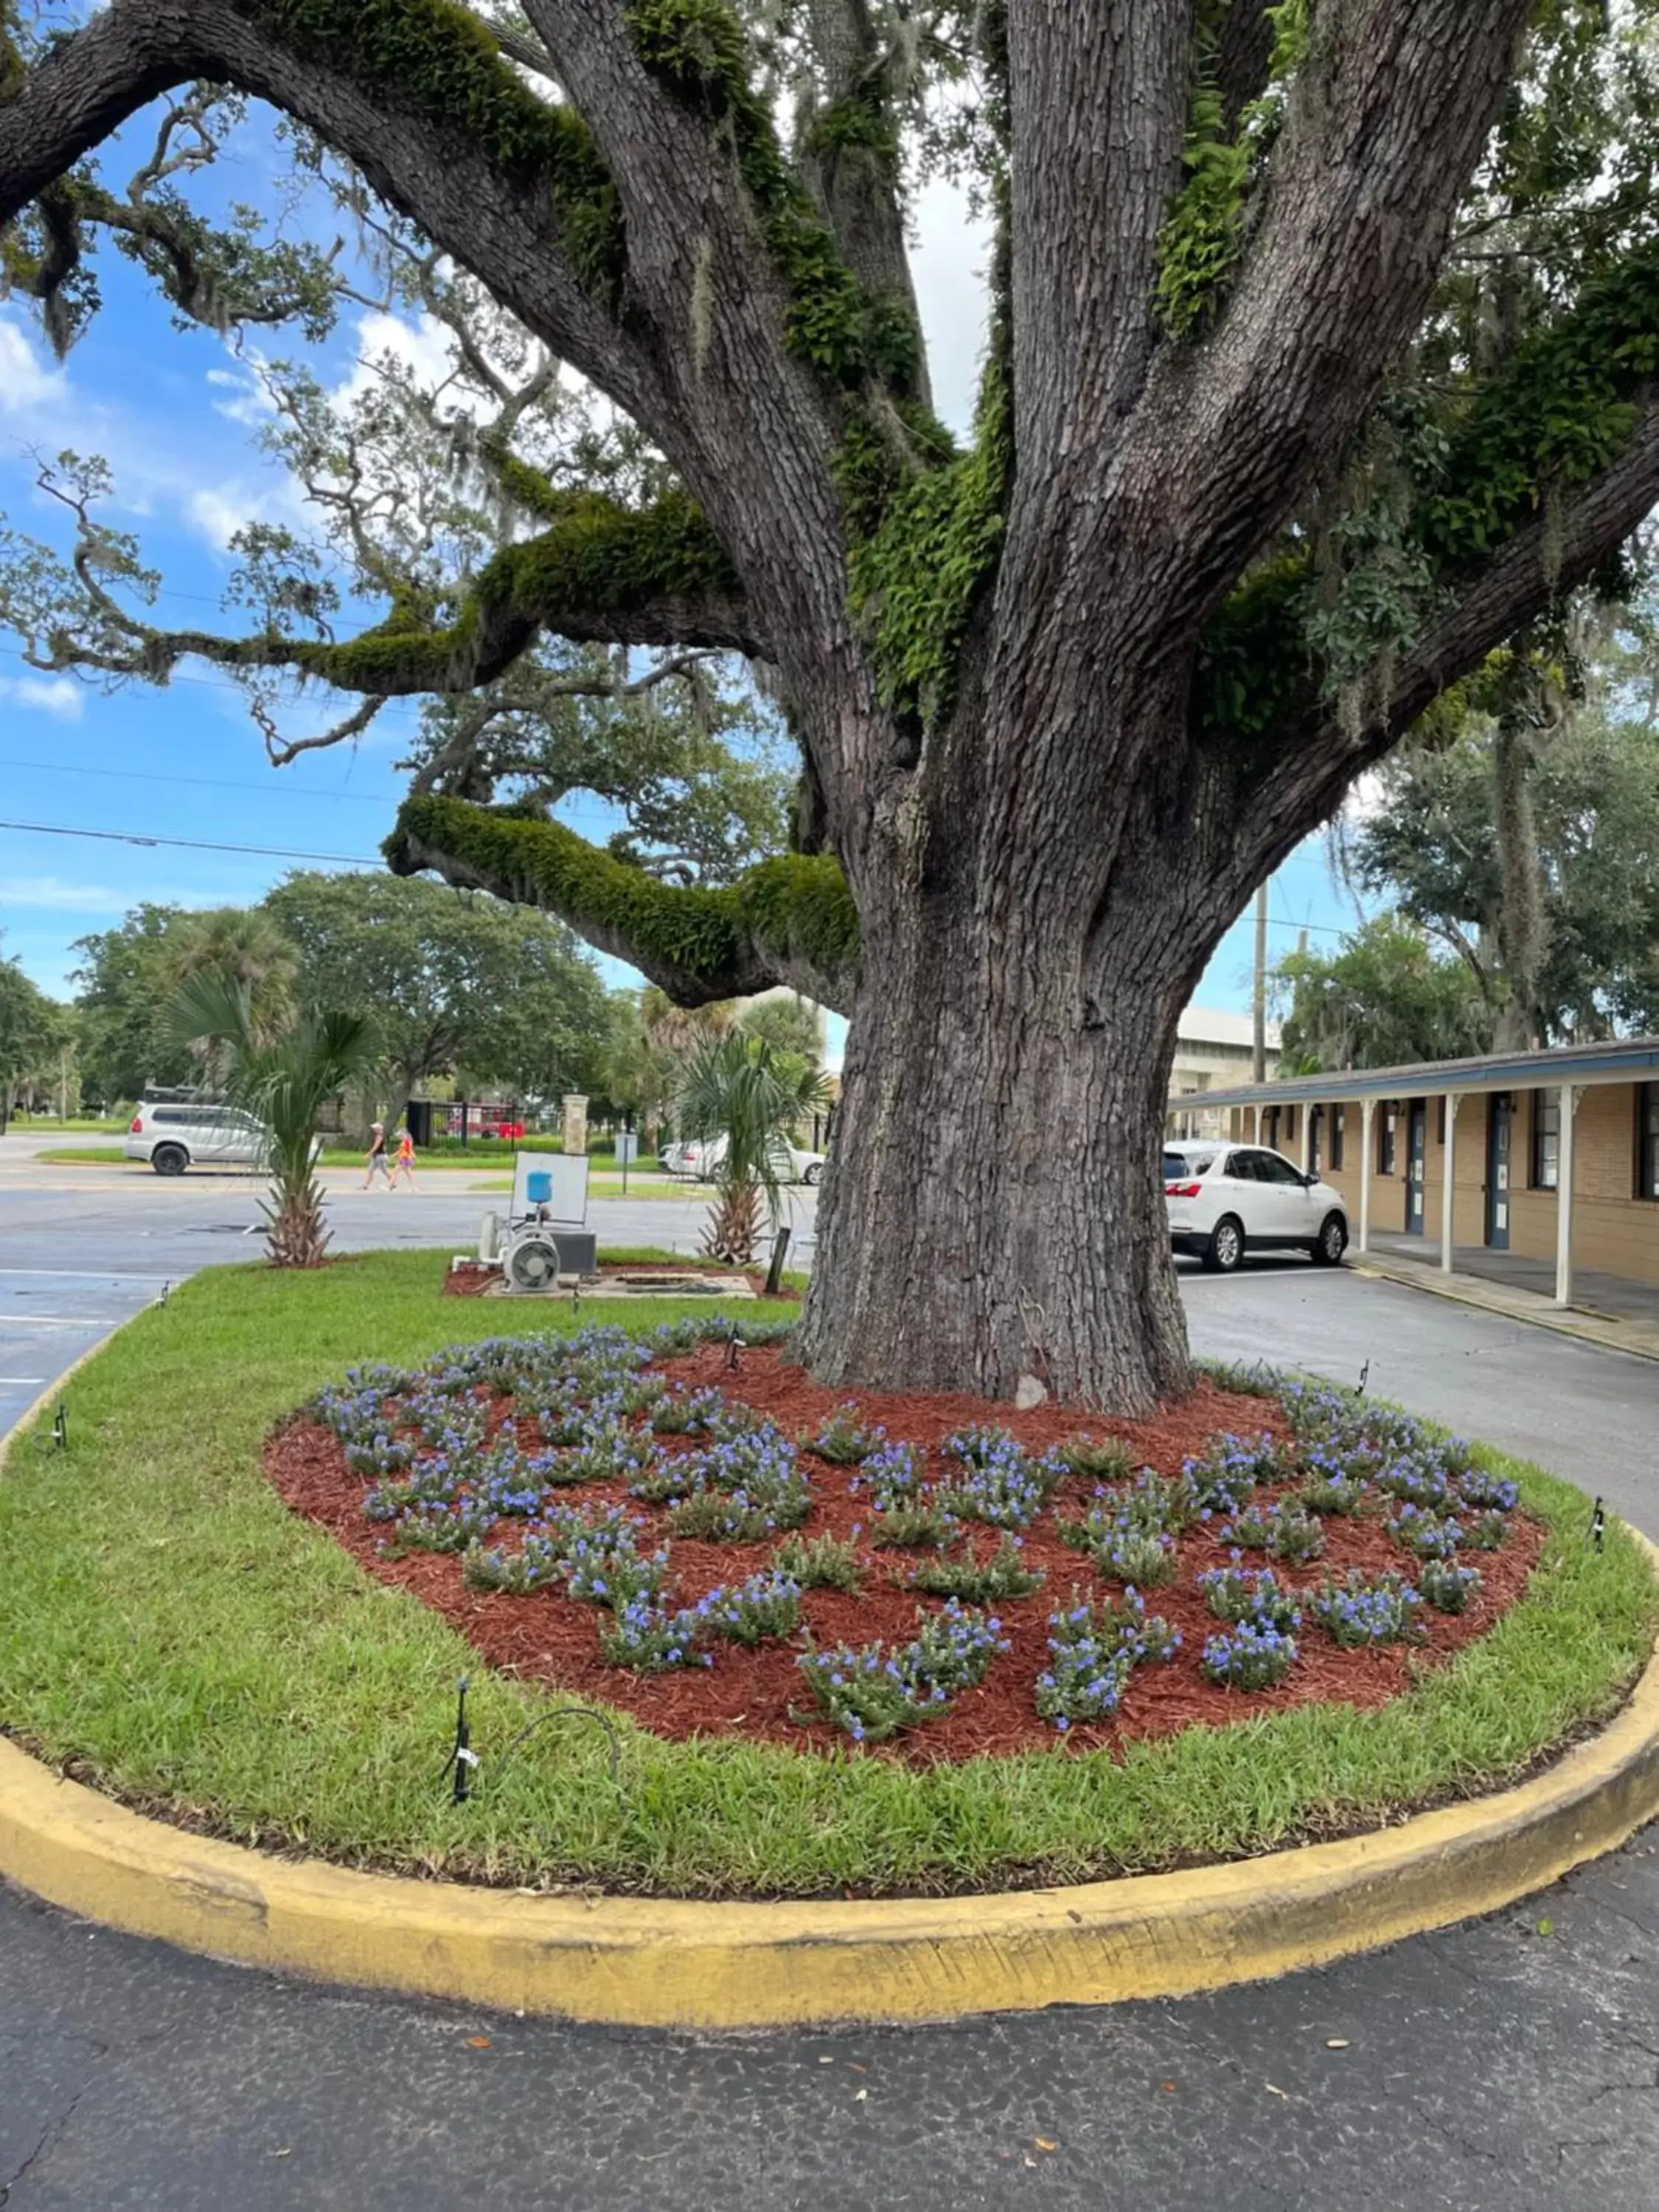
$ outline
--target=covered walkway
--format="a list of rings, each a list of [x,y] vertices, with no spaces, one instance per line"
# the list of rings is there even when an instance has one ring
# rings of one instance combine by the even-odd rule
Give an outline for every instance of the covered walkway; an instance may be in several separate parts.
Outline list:
[[[1659,1038],[1650,1036],[1524,1053],[1290,1079],[1210,1096],[1229,1141],[1263,1146],[1289,1157],[1342,1193],[1356,1248],[1549,1297],[1558,1308],[1583,1306],[1634,1321],[1659,1322]]]

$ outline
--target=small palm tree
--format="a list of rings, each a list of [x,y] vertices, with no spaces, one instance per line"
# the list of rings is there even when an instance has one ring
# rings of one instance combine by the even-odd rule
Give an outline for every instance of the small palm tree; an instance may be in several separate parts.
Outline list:
[[[796,1125],[824,1109],[830,1095],[827,1078],[792,1054],[779,1055],[768,1040],[732,1032],[703,1043],[689,1063],[678,1108],[681,1130],[694,1138],[724,1137],[726,1149],[714,1177],[717,1189],[702,1249],[738,1266],[752,1264],[760,1237],[763,1208],[775,1228],[781,1209],[781,1180],[787,1165],[787,1141]]]
[[[306,1267],[321,1265],[329,1240],[313,1163],[314,1131],[319,1115],[330,1100],[372,1066],[377,1048],[370,1024],[362,1016],[335,1012],[311,1012],[274,1034],[257,1016],[247,983],[220,970],[204,969],[182,981],[170,1006],[167,1027],[175,1042],[215,1047],[225,1071],[226,1096],[264,1125],[270,1189],[264,1207],[270,1260],[277,1267]]]

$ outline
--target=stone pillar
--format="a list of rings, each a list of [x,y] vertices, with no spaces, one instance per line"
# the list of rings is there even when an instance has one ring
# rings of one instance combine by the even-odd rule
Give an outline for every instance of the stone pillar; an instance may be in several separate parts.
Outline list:
[[[562,1097],[562,1146],[565,1154],[583,1157],[586,1155],[588,1138],[587,1109],[589,1101],[586,1095],[568,1094]]]

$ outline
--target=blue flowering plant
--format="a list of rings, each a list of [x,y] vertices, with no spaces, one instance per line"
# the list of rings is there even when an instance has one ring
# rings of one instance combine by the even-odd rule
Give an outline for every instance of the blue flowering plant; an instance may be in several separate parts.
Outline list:
[[[1127,1480],[1135,1471],[1135,1456],[1127,1444],[1116,1438],[1097,1438],[1089,1433],[1079,1433],[1061,1441],[1048,1456],[1071,1475],[1101,1483]]]
[[[1297,1498],[1284,1498],[1269,1506],[1257,1504],[1237,1513],[1222,1532],[1224,1540],[1238,1547],[1265,1551],[1271,1558],[1298,1564],[1319,1557],[1324,1547],[1323,1523]]]
[[[1356,1472],[1352,1460],[1321,1444],[1314,1446],[1303,1454],[1299,1500],[1310,1511],[1322,1516],[1351,1516],[1358,1513],[1368,1501],[1371,1488],[1364,1473]]]
[[[1219,1620],[1232,1623],[1252,1620],[1291,1633],[1302,1624],[1298,1592],[1279,1583],[1272,1568],[1258,1569],[1242,1565],[1242,1553],[1233,1550],[1228,1565],[1207,1570],[1199,1577],[1199,1585],[1210,1611]]]
[[[815,1434],[802,1440],[819,1457],[836,1466],[854,1466],[867,1461],[885,1440],[885,1430],[878,1425],[865,1425],[860,1419],[857,1406],[850,1403],[841,1406],[823,1421]]]
[[[1295,1637],[1267,1623],[1248,1619],[1207,1639],[1201,1662],[1207,1679],[1218,1685],[1253,1692],[1274,1686],[1285,1681],[1298,1654]]]
[[[1098,1492],[1081,1521],[1056,1515],[1055,1528],[1064,1541],[1087,1554],[1102,1576],[1142,1587],[1159,1587],[1173,1580],[1176,1570],[1175,1538],[1150,1521],[1145,1507],[1131,1494],[1107,1490]]]
[[[1181,1635],[1162,1616],[1149,1616],[1140,1595],[1131,1588],[1120,1601],[1104,1604],[1085,1599],[1074,1589],[1071,1606],[1048,1616],[1049,1662],[1036,1681],[1036,1710],[1060,1730],[1111,1717],[1116,1711],[1136,1665],[1170,1661],[1182,1645]]]
[[[793,1635],[800,1623],[802,1585],[774,1566],[760,1570],[742,1582],[714,1589],[702,1602],[712,1632],[749,1648]]]
[[[1005,1648],[998,1617],[950,1601],[938,1613],[918,1612],[919,1632],[911,1644],[891,1649],[878,1640],[858,1648],[844,1644],[822,1649],[810,1647],[797,1662],[823,1716],[859,1743],[878,1741],[944,1712],[957,1694],[982,1680],[996,1651]]]
[[[1269,1433],[1264,1431],[1254,1436],[1223,1434],[1213,1438],[1203,1455],[1188,1457],[1183,1463],[1182,1473],[1194,1486],[1200,1505],[1220,1512],[1237,1512],[1250,1492],[1261,1485],[1287,1480],[1294,1470],[1289,1456]]]
[[[772,1554],[772,1566],[803,1589],[828,1588],[857,1595],[866,1579],[856,1542],[824,1534],[811,1539],[794,1533],[778,1546]],[[854,1537],[861,1532],[855,1524]]]
[[[1449,1615],[1462,1614],[1483,1585],[1484,1578],[1479,1568],[1451,1560],[1432,1559],[1423,1562],[1418,1578],[1423,1597],[1434,1608]]]
[[[1500,1548],[1509,1537],[1512,1522],[1502,1510],[1492,1509],[1472,1513],[1464,1519],[1462,1542],[1470,1549],[1489,1552]]]
[[[1065,1470],[1029,1457],[1012,1437],[1006,1437],[981,1457],[963,1459],[963,1471],[943,1492],[949,1509],[959,1518],[971,1520],[1006,1530],[1025,1530],[1036,1519],[1055,1480],[1064,1477]]]
[[[1401,1504],[1388,1518],[1386,1526],[1396,1542],[1419,1559],[1451,1559],[1465,1539],[1465,1530],[1459,1519],[1438,1514],[1432,1510],[1410,1502]]]
[[[712,1630],[712,1609],[708,1600],[696,1607],[670,1610],[644,1593],[630,1595],[599,1628],[599,1643],[604,1657],[610,1664],[641,1673],[710,1668],[714,1663],[706,1641]]]
[[[1010,1601],[1029,1596],[1042,1585],[1046,1577],[1042,1570],[1031,1570],[1024,1558],[1019,1537],[1006,1532],[988,1558],[980,1552],[971,1536],[965,1538],[959,1552],[921,1561],[906,1576],[897,1577],[902,1586],[928,1595],[955,1598],[973,1604]]]
[[[1355,1648],[1421,1638],[1424,1632],[1419,1620],[1424,1598],[1398,1571],[1373,1574],[1352,1568],[1340,1580],[1328,1575],[1318,1589],[1308,1594],[1306,1602],[1310,1615],[1340,1647]]]

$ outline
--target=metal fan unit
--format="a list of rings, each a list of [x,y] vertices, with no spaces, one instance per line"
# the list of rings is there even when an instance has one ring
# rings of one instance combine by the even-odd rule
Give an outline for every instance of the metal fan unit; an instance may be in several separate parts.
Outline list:
[[[512,1290],[529,1293],[545,1291],[553,1287],[561,1271],[557,1249],[552,1236],[544,1233],[530,1235],[513,1243],[504,1256],[507,1279]]]

